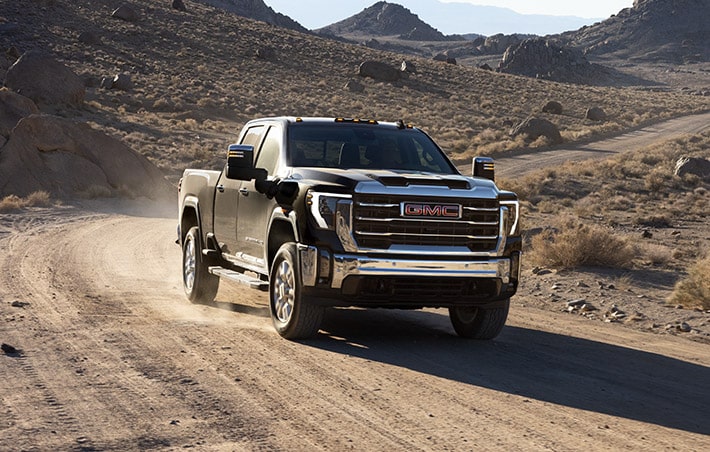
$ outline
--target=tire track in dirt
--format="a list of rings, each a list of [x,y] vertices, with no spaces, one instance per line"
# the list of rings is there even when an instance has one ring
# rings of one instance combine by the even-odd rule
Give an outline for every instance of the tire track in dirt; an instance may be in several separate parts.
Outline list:
[[[26,449],[107,449],[134,450],[184,448],[236,450],[541,450],[685,448],[702,450],[708,435],[703,402],[710,394],[696,383],[708,379],[710,347],[673,338],[650,335],[520,307],[512,310],[508,326],[498,340],[485,343],[456,339],[444,311],[330,310],[318,337],[299,343],[282,340],[270,327],[266,294],[223,283],[215,303],[195,306],[186,300],[180,286],[180,251],[174,243],[175,219],[118,209],[109,201],[91,211],[47,211],[50,217],[18,220],[17,231],[0,237],[0,299],[19,299],[31,303],[20,311],[0,303],[0,319],[15,319],[0,324],[0,337],[24,348],[24,358],[1,357],[0,378],[23,382],[13,394],[2,394],[2,412],[9,415],[0,426],[0,450],[19,443]]]

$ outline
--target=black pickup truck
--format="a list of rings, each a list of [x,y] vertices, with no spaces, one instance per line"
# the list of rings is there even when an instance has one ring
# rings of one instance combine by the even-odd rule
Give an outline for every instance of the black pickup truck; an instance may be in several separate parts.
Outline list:
[[[520,271],[521,242],[519,204],[515,193],[499,190],[494,183],[494,162],[489,158],[474,158],[473,177],[463,176],[426,132],[400,121],[393,123],[344,118],[308,118],[280,117],[252,120],[245,125],[236,144],[230,145],[226,165],[222,171],[186,169],[180,183],[178,241],[182,248],[184,290],[192,302],[212,303],[222,277],[268,292],[273,327],[287,339],[307,338],[317,333],[326,307],[343,306],[413,309],[428,307],[447,308],[455,331],[462,337],[485,339],[497,337],[506,322],[511,296],[516,293]]]

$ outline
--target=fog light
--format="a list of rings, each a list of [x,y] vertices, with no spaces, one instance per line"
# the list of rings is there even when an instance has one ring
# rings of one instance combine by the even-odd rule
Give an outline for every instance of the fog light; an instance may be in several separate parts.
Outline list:
[[[319,249],[318,266],[318,283],[326,283],[330,281],[331,267],[331,258],[330,253],[326,250]]]

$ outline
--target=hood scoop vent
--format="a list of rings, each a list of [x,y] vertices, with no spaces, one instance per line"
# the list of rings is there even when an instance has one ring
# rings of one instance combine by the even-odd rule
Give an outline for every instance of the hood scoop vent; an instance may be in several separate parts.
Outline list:
[[[429,178],[414,178],[399,176],[373,176],[374,179],[386,186],[398,187],[419,186],[433,186],[446,187],[450,189],[458,189],[467,190],[471,188],[468,181],[463,179]]]

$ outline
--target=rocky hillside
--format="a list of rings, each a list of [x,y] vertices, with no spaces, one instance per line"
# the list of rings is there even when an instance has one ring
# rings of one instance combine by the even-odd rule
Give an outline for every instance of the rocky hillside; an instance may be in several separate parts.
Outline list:
[[[0,120],[0,166],[9,159],[6,147],[11,145],[19,157],[25,148],[15,144],[12,131],[22,116],[39,112],[86,124],[116,139],[150,160],[175,182],[185,167],[220,168],[224,163],[224,151],[244,122],[258,116],[285,115],[370,117],[385,120],[404,119],[428,131],[456,161],[468,164],[474,154],[500,154],[527,144],[509,135],[510,127],[533,115],[542,115],[555,124],[565,142],[628,128],[649,121],[708,108],[703,98],[645,91],[578,86],[516,76],[371,49],[265,24],[199,2],[185,2],[187,12],[173,8],[170,2],[131,0],[132,13],[117,17],[115,0],[0,0],[0,77],[6,89],[26,97],[33,96],[35,105],[10,114],[6,125]],[[59,160],[46,161],[51,169],[90,155],[87,149],[67,143],[34,143],[35,156],[46,159],[47,151],[69,153]],[[39,69],[15,76],[21,57],[32,51],[48,54],[75,75],[65,76],[65,71],[47,71],[56,64],[43,63]],[[405,58],[407,71],[391,83],[359,74],[363,62],[376,61],[399,71]],[[46,72],[50,78],[40,85],[50,88],[33,95],[23,83]],[[588,120],[585,112],[596,105],[609,115],[605,121]],[[551,99],[562,103],[564,114],[545,113],[540,111]],[[70,88],[79,79],[78,89],[67,93],[67,100],[57,103],[54,99],[59,87]],[[51,119],[51,124],[64,126],[64,122]],[[105,179],[113,186],[118,186],[110,176]]]
[[[316,32],[325,35],[332,35],[346,37],[371,37],[396,36],[401,39],[417,41],[444,41],[448,39],[440,32],[421,20],[418,16],[399,4],[389,3],[385,1],[381,1],[365,9],[360,13],[341,21],[320,29]]]
[[[281,27],[303,32],[307,32],[307,29],[286,15],[276,12],[261,0],[195,0],[202,3],[214,6],[221,9],[234,13],[240,16],[257,20]]]
[[[680,64],[710,61],[710,0],[635,0],[632,8],[627,8],[603,22],[575,31],[561,34],[562,42],[581,49],[587,54],[601,56],[607,55],[641,61],[662,61]]]

